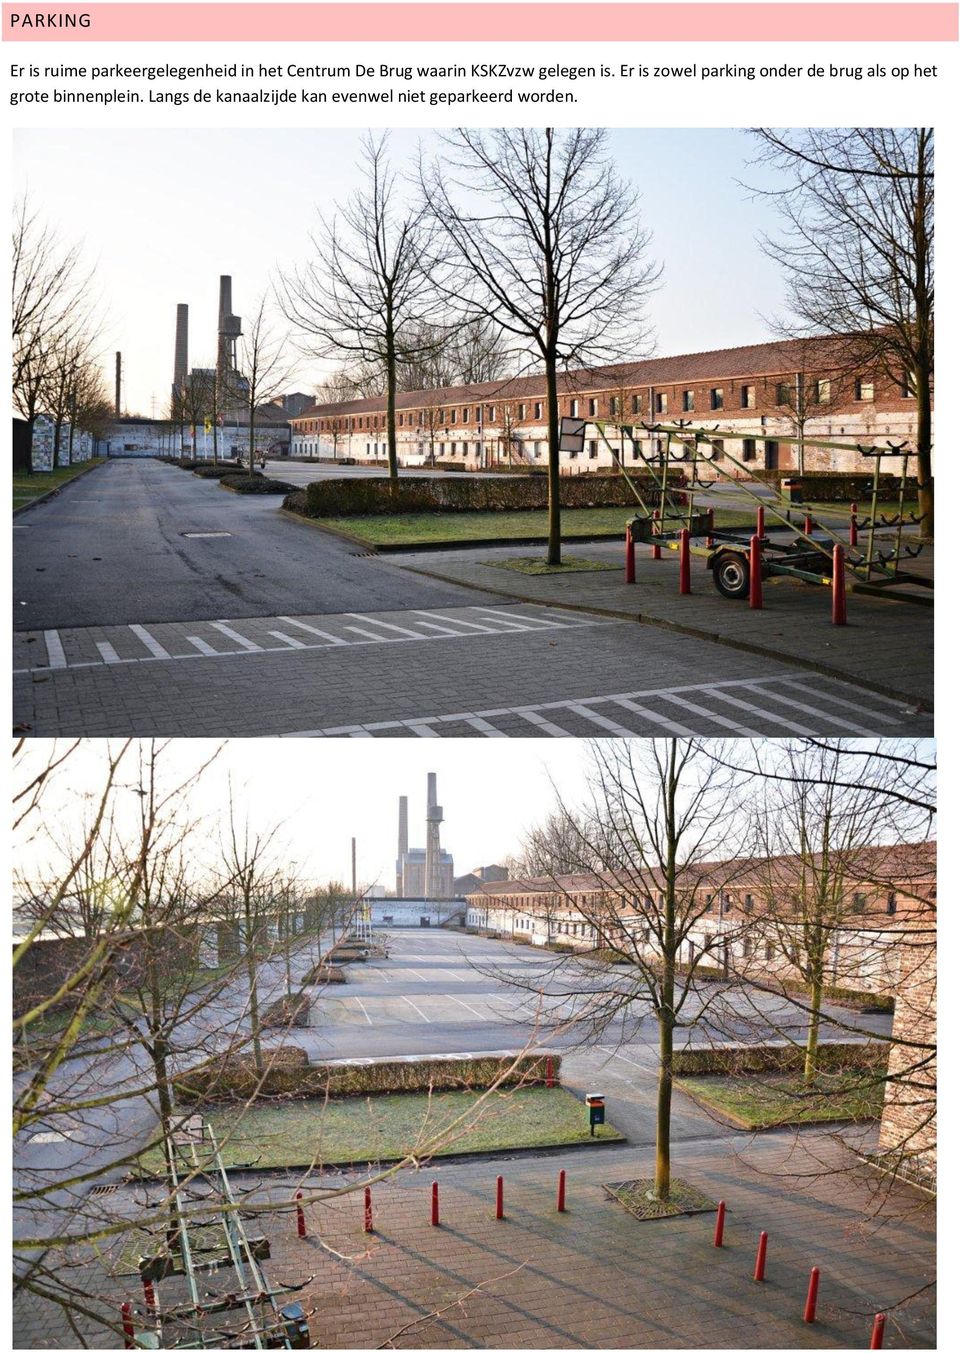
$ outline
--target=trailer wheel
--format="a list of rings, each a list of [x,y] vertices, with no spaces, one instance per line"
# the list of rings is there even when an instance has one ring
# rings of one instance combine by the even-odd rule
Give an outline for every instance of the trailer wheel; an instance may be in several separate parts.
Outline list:
[[[726,552],[719,557],[714,564],[713,570],[714,582],[721,595],[730,599],[743,599],[749,595],[749,567],[747,557],[737,552]]]

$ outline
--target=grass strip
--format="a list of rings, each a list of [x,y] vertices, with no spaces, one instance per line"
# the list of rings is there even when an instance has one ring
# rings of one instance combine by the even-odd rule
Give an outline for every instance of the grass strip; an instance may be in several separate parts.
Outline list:
[[[13,474],[13,507],[18,508],[59,487],[85,472],[92,466],[104,463],[105,458],[99,457],[69,466],[63,466],[48,472],[37,471],[30,474],[21,472]]]
[[[221,1144],[225,1164],[255,1164],[260,1168],[299,1167],[401,1159],[409,1154],[428,1154],[427,1144],[444,1133],[442,1142],[429,1154],[437,1156],[622,1140],[621,1134],[605,1123],[591,1139],[585,1107],[563,1088],[533,1087],[496,1093],[479,1105],[480,1092],[455,1091],[358,1096],[328,1101],[304,1099],[279,1104],[209,1105],[200,1109]],[[161,1152],[153,1145],[140,1160],[145,1171],[162,1167]],[[474,1105],[476,1110],[455,1129],[450,1125]]]
[[[546,511],[505,511],[499,512],[380,514],[363,516],[316,518],[317,523],[347,532],[375,545],[457,544],[474,540],[479,541],[521,539],[547,541],[548,521]],[[622,540],[627,520],[634,515],[628,506],[568,509],[561,513],[561,529],[563,538],[568,541],[591,536],[605,536]],[[755,513],[720,510],[716,514],[715,522],[718,527],[751,526]]]
[[[819,1076],[808,1085],[801,1076],[753,1074],[734,1076],[700,1076],[678,1080],[674,1083],[694,1100],[738,1127],[760,1129],[789,1125],[873,1119],[881,1115],[884,1097],[884,1081],[874,1072],[850,1071]]]

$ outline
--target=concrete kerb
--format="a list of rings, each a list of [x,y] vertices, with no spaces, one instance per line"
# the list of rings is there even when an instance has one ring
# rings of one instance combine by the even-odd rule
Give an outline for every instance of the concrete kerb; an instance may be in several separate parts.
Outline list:
[[[75,476],[59,485],[53,487],[44,493],[13,509],[12,516],[16,517],[25,513],[56,496],[73,484],[77,482],[91,472],[99,468],[107,462],[105,457],[85,466]]]
[[[427,569],[406,566],[411,572],[468,589],[499,596],[517,603],[547,605],[552,608],[597,615],[607,618],[631,620],[685,636],[704,640],[739,651],[776,660],[782,663],[860,687],[895,700],[913,704],[921,711],[932,712],[933,705],[927,698],[912,692],[907,692],[859,675],[854,679],[848,671],[816,660],[803,658],[789,652],[725,636],[720,633],[646,614],[553,599],[547,602],[491,585],[475,583]]]

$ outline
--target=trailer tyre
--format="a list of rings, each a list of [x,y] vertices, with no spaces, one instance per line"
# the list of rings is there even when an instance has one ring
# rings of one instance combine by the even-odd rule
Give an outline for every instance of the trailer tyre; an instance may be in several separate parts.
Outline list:
[[[713,566],[714,583],[721,595],[730,599],[743,599],[749,595],[749,565],[746,556],[736,552],[728,552],[719,556]]]

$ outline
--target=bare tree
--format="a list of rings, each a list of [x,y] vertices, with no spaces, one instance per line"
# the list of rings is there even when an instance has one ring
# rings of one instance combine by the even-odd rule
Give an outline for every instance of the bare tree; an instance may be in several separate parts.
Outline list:
[[[787,176],[786,186],[762,190],[775,201],[784,225],[781,237],[764,236],[763,247],[783,268],[788,284],[788,304],[795,319],[787,326],[797,335],[831,335],[846,355],[846,365],[869,364],[883,370],[896,385],[906,388],[916,403],[918,488],[922,536],[934,539],[934,485],[932,471],[932,387],[934,367],[934,135],[933,128],[881,128],[756,129],[761,160]]]
[[[254,475],[256,455],[256,431],[263,407],[279,394],[291,379],[294,364],[290,361],[286,337],[277,332],[268,316],[266,296],[263,295],[241,341],[236,374],[249,427],[248,446],[249,474]]]
[[[381,374],[386,396],[386,427],[390,480],[394,493],[398,487],[396,404],[400,368],[436,343],[435,332],[417,327],[432,319],[438,302],[430,271],[434,244],[424,208],[401,203],[395,174],[389,166],[386,135],[378,139],[368,135],[362,143],[363,186],[354,192],[336,217],[323,221],[312,241],[315,256],[301,269],[284,278],[280,286],[281,305],[288,319],[303,333],[306,348],[313,355],[338,358]]]
[[[558,376],[561,370],[614,361],[643,353],[643,304],[659,277],[659,267],[644,259],[650,236],[640,227],[637,192],[621,180],[606,149],[606,132],[601,129],[500,129],[490,132],[461,128],[441,138],[445,154],[420,170],[425,204],[452,260],[452,272],[443,283],[447,299],[469,318],[484,318],[510,337],[545,374],[549,434],[548,563],[561,562]]]
[[[650,1013],[659,1030],[654,1193],[659,1200],[669,1200],[671,1176],[670,1143],[675,1044],[678,1032],[705,1024],[722,988],[707,996],[697,978],[697,966],[721,950],[730,937],[723,924],[723,891],[739,876],[745,821],[740,809],[742,775],[719,765],[693,740],[594,742],[589,801],[579,810],[559,802],[548,827],[543,856],[537,841],[534,858],[551,859],[554,841],[560,844],[557,860],[575,868],[537,881],[530,893],[540,892],[552,927],[584,949],[592,947],[626,960],[610,977],[590,959],[573,951],[557,959],[555,970],[565,991],[576,991],[582,1003],[577,1021],[592,1039],[604,1034],[627,1038],[634,1019]],[[529,979],[522,974],[504,979],[520,986]]]

